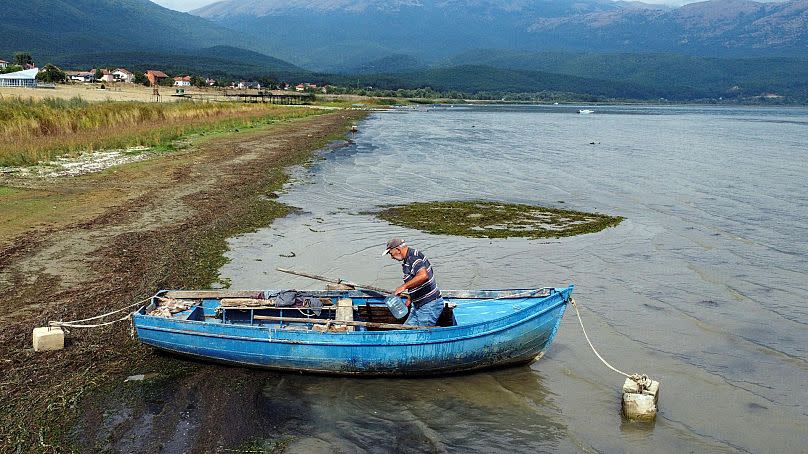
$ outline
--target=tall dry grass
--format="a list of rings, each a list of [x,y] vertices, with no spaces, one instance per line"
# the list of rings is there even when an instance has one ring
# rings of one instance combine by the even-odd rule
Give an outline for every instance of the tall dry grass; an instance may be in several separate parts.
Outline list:
[[[292,109],[262,104],[173,102],[169,103],[119,102],[88,103],[80,98],[35,100],[15,99],[0,100],[0,166],[22,166],[50,160],[58,156],[75,154],[91,150],[127,148],[137,146],[170,147],[172,142],[190,134],[241,127],[252,127],[273,122],[315,114],[314,109]]]

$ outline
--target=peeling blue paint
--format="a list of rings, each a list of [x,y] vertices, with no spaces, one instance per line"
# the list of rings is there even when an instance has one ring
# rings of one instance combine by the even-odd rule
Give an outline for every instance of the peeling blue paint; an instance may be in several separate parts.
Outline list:
[[[509,297],[518,291],[524,296],[525,289],[473,291],[446,291],[444,298],[455,305],[456,326],[411,330],[368,331],[361,327],[352,332],[317,332],[307,323],[280,323],[245,319],[226,322],[212,317],[218,302],[216,298],[200,300],[200,306],[189,311],[183,316],[176,314],[170,318],[147,315],[147,306],[135,312],[133,318],[137,334],[142,342],[160,349],[215,361],[284,370],[353,375],[425,375],[458,372],[530,362],[548,348],[554,338],[573,287],[550,289],[549,295],[538,297]],[[306,292],[317,297],[352,298],[355,306],[383,304],[381,298],[355,291],[337,292]],[[158,304],[155,296],[151,304]]]

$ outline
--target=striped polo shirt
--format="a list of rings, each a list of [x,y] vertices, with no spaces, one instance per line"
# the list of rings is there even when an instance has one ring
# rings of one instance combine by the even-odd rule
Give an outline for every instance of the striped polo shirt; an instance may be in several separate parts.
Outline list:
[[[413,304],[418,307],[442,297],[441,294],[435,282],[431,265],[428,259],[419,251],[409,246],[407,255],[402,263],[403,280],[407,282],[414,278],[419,271],[425,268],[429,279],[419,287],[408,290]]]

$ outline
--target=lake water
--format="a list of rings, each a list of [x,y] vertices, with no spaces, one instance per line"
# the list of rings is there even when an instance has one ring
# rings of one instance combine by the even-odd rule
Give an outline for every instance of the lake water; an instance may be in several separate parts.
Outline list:
[[[392,288],[399,284],[400,264],[379,256],[388,237],[400,235],[431,258],[441,288],[478,288],[576,285],[575,296],[594,344],[620,370],[647,373],[661,382],[660,412],[653,426],[621,421],[619,392],[624,378],[605,368],[588,348],[572,311],[568,311],[546,356],[532,366],[429,379],[355,379],[289,375],[268,382],[262,405],[294,408],[297,416],[280,429],[297,438],[289,449],[303,451],[319,449],[483,452],[590,451],[805,452],[808,427],[808,198],[808,108],[594,107],[595,113],[581,116],[570,106],[447,106],[374,113],[362,123],[352,145],[327,151],[310,166],[298,168],[280,200],[303,209],[263,230],[231,239],[228,264],[220,271],[237,288],[322,288],[321,283],[276,272],[278,265]],[[623,224],[595,234],[551,240],[502,239],[494,240],[431,235],[391,225],[362,213],[384,204],[451,199],[487,199],[534,204],[625,216]]]

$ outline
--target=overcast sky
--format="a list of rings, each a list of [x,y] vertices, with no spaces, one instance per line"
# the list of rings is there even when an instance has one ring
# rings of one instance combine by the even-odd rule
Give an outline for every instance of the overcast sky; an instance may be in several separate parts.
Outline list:
[[[165,7],[168,8],[179,11],[183,11],[183,12],[192,10],[208,4],[214,3],[216,0],[152,0],[153,2]]]
[[[155,3],[174,10],[186,12],[208,4],[214,3],[219,0],[151,0]],[[672,5],[679,5],[695,1],[702,1],[700,0],[643,0],[647,3],[662,3]]]
[[[189,11],[214,2],[219,0],[151,0],[165,7],[179,11]],[[696,1],[704,1],[702,0],[640,0],[646,3],[661,4],[665,4],[673,6],[679,6],[688,3],[692,3]],[[760,1],[773,1],[771,0],[757,0]]]

